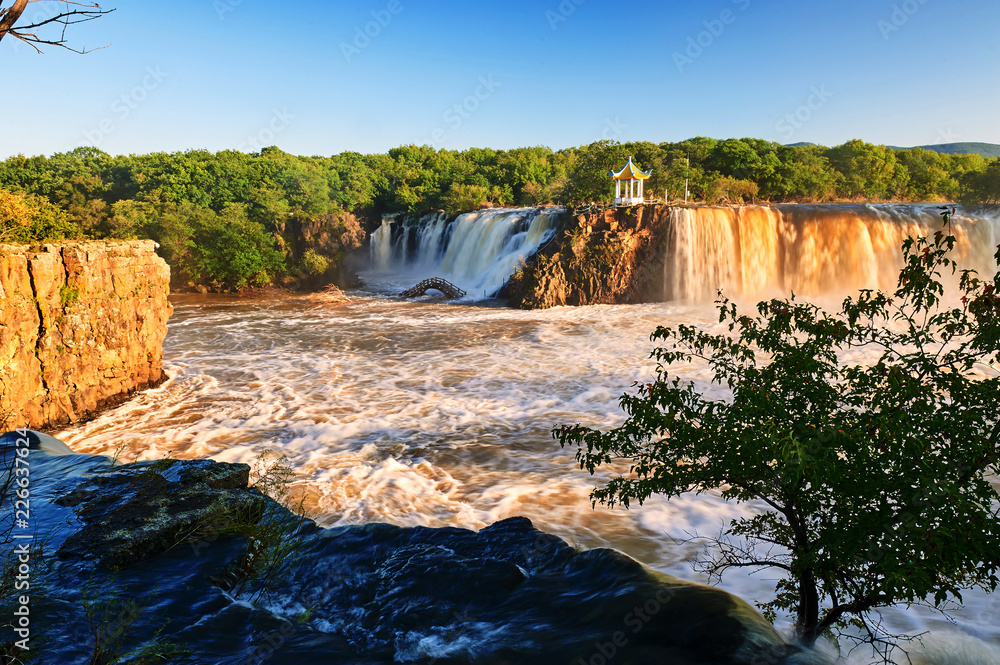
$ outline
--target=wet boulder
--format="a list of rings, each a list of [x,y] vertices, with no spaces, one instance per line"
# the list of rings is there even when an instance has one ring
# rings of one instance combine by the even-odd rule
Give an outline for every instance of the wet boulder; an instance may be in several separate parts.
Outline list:
[[[203,460],[146,462],[59,480],[54,472],[60,458],[44,453],[32,459],[41,491],[48,485],[61,488],[40,510],[53,512],[68,533],[57,554],[68,564],[47,576],[54,604],[44,613],[54,649],[70,663],[88,619],[77,601],[78,589],[102,579],[108,606],[122,607],[155,586],[156,596],[143,611],[171,621],[163,637],[183,645],[188,654],[177,659],[181,665],[267,660],[314,665],[328,662],[551,665],[554,661],[575,665],[670,663],[674,665],[793,665],[811,657],[786,643],[752,606],[725,591],[661,575],[617,550],[580,550],[538,529],[525,517],[512,517],[481,529],[405,527],[377,523],[324,529],[307,520],[272,543],[277,551],[288,546],[288,556],[279,557],[271,591],[258,595],[253,585],[228,584],[235,563],[246,562],[247,552],[269,556],[260,535],[249,536],[237,525],[283,525],[298,518],[248,486],[249,467]],[[134,640],[154,643],[156,637],[135,633]]]
[[[179,461],[170,459],[122,466],[90,479],[55,501],[58,505],[74,507],[82,527],[58,549],[59,558],[90,560],[105,568],[124,567],[192,540],[213,538],[227,531],[233,523],[258,521],[268,505],[265,497],[258,492],[247,490],[250,467],[243,464],[223,464],[208,460]]]
[[[656,572],[618,551],[609,549],[577,551],[559,538],[539,531],[523,516],[500,521],[477,532],[454,528],[409,528],[375,524],[314,532],[311,547],[293,576],[309,594],[300,604],[311,607],[318,620],[333,622],[358,652],[380,656],[391,662],[486,663],[549,664],[554,656],[567,663],[669,663],[676,665],[777,663],[791,665],[797,653],[750,604],[718,588],[682,581]]]

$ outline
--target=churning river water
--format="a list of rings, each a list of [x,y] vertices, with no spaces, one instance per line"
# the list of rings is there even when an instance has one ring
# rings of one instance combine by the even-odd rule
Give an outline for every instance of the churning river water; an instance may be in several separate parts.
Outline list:
[[[354,292],[349,304],[332,304],[283,293],[248,298],[190,295],[173,296],[174,310],[164,348],[168,382],[91,421],[56,434],[77,452],[118,456],[125,461],[174,457],[250,463],[268,448],[286,455],[295,472],[291,501],[324,526],[380,521],[403,525],[480,527],[516,514],[580,547],[613,546],[658,570],[686,579],[706,581],[695,565],[704,548],[693,536],[717,536],[727,521],[763,507],[725,503],[713,492],[667,500],[655,498],[631,510],[592,508],[588,492],[610,475],[593,477],[577,468],[573,450],[562,450],[550,434],[553,426],[577,423],[606,428],[623,421],[617,400],[636,381],[649,381],[654,375],[649,334],[659,325],[692,324],[719,331],[718,316],[711,304],[660,303],[519,311],[469,301],[452,303],[432,298],[407,302],[372,291]],[[1000,646],[1000,597],[971,591],[954,611],[958,626],[923,610],[892,610],[886,613],[887,626],[898,631],[959,631]],[[732,572],[723,579],[722,587],[754,603],[771,599],[775,575]],[[717,391],[704,367],[677,368],[706,392]],[[392,283],[384,274],[368,276],[370,285]]]

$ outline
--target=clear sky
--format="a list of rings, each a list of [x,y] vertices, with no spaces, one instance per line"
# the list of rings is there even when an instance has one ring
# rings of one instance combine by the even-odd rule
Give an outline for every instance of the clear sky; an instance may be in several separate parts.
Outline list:
[[[114,154],[206,148],[254,151],[269,144],[298,155],[329,155],[343,151],[378,152],[409,143],[451,148],[547,145],[555,149],[586,144],[599,139],[677,141],[695,136],[763,138],[787,143],[807,140],[832,146],[853,138],[899,146],[959,141],[1000,142],[1000,2],[989,0],[721,0],[694,2],[575,0],[366,0],[276,3],[259,0],[101,0],[116,12],[93,23],[72,27],[69,38],[76,47],[111,46],[82,56],[49,47],[42,56],[8,36],[0,44],[4,84],[0,99],[0,154],[48,154],[90,144]]]

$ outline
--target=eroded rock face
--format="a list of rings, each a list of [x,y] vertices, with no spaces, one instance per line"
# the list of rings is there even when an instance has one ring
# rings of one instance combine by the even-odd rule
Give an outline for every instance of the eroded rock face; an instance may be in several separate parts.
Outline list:
[[[44,429],[82,420],[102,409],[120,403],[138,391],[163,382],[162,345],[172,307],[168,301],[170,268],[156,253],[153,241],[81,242],[36,247],[0,245],[0,427],[6,417],[6,428],[25,427]]]
[[[327,266],[322,272],[294,271],[280,285],[294,290],[322,288],[332,282],[345,287],[360,285],[357,276],[351,269],[348,259],[349,254],[359,248],[367,236],[359,221],[352,213],[341,212],[310,217],[291,217],[287,222],[279,224],[278,228],[288,253],[289,265],[302,265],[303,257],[310,251],[323,259]]]
[[[512,277],[503,294],[510,299],[513,306],[525,309],[539,309],[563,305],[630,304],[659,299],[662,289],[665,242],[669,229],[670,208],[662,206],[643,206],[635,208],[607,209],[578,215],[558,245],[533,257],[527,266]]]

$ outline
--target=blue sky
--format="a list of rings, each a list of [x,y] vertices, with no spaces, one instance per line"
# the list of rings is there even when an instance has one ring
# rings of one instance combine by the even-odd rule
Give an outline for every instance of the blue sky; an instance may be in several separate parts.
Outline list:
[[[69,39],[78,47],[112,46],[83,56],[48,48],[43,56],[7,37],[0,44],[6,90],[0,101],[0,154],[48,154],[90,144],[114,154],[206,148],[252,151],[271,144],[295,154],[328,155],[347,150],[378,153],[409,142],[450,148],[546,145],[558,149],[602,139],[676,141],[699,135],[721,138],[750,136],[783,142],[811,141],[832,146],[853,138],[901,146],[957,141],[1000,142],[1000,47],[1000,4],[993,0],[716,0],[705,2],[608,2],[600,0],[479,1],[379,0],[279,3],[256,0],[102,0],[115,14],[72,29]]]

